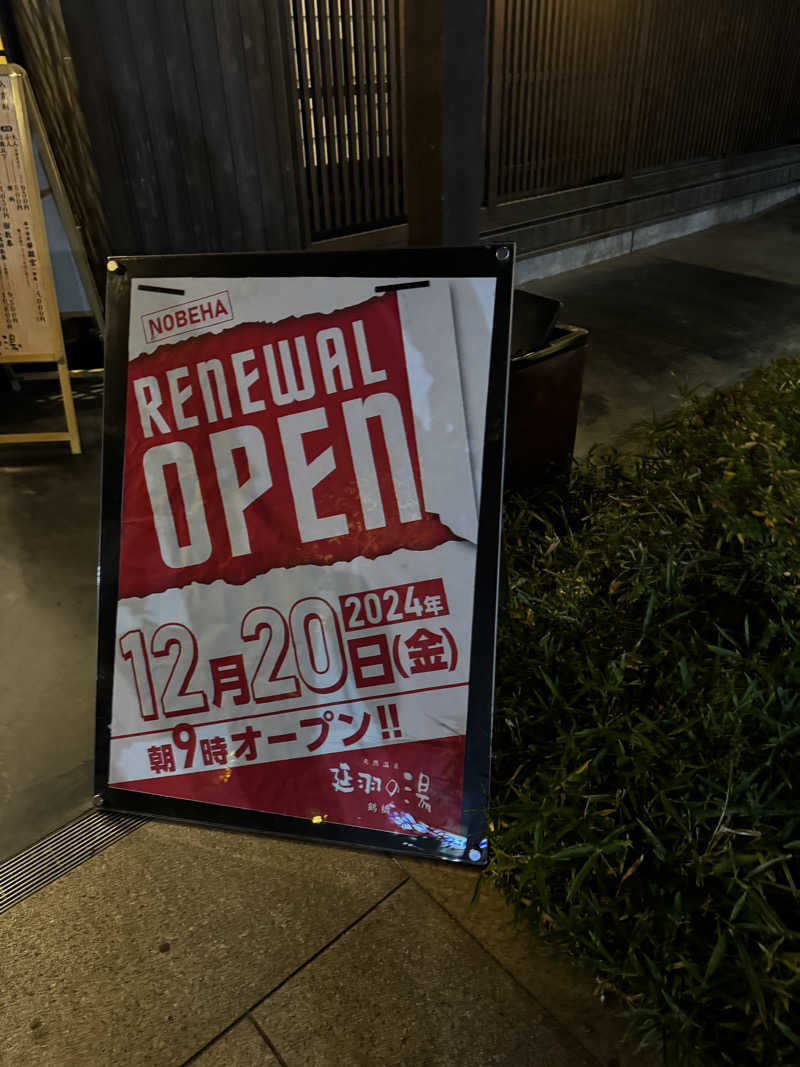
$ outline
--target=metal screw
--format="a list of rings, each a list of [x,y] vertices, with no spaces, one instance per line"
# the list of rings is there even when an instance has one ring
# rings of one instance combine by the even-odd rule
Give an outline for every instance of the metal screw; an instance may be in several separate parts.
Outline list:
[[[509,258],[510,254],[509,248],[505,246],[500,246],[496,251],[496,256],[497,260],[501,262],[505,262]]]
[[[107,270],[112,273],[124,273],[125,268],[119,262],[114,259],[107,260]]]
[[[92,801],[95,808],[99,808],[103,807],[104,803],[104,797],[100,794],[95,794]]]

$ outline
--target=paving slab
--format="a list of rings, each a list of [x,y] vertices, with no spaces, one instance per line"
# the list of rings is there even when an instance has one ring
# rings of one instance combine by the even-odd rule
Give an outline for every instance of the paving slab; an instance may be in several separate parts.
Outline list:
[[[598,999],[591,974],[581,969],[564,953],[536,938],[527,926],[514,921],[513,910],[488,878],[469,868],[410,858],[398,861],[416,883],[428,893],[497,959],[508,972],[538,1001],[605,1067],[652,1067],[657,1061],[636,1048],[635,1043],[626,1039],[624,1022]]]
[[[665,243],[652,251],[658,256],[741,274],[800,286],[800,198],[795,198],[785,204],[746,221],[717,227],[705,232]]]
[[[598,1067],[598,1063],[464,930],[420,888],[409,883],[396,890],[377,908],[252,1011],[287,1067],[458,1067]]]
[[[563,320],[589,329],[589,348],[575,451],[580,457],[594,444],[612,442],[637,422],[664,415],[679,405],[682,387],[706,390],[726,386],[781,355],[800,351],[800,292],[796,286],[664,258],[647,253],[635,253],[616,260],[528,284],[524,288],[563,300]]]
[[[190,1061],[192,1067],[280,1067],[279,1062],[268,1047],[254,1024],[248,1017],[228,1031],[205,1050]]]
[[[152,822],[59,881],[12,908],[0,920],[0,1064],[9,1067],[179,1067],[403,881],[404,874],[388,857],[277,839]]]

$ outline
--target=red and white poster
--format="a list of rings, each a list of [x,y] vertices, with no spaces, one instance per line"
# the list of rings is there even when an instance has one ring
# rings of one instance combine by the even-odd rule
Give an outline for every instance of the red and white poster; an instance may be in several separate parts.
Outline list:
[[[463,833],[462,804],[482,455],[496,281],[493,277],[420,279],[303,277],[162,278],[131,281],[122,496],[108,782],[115,789],[448,841]]]

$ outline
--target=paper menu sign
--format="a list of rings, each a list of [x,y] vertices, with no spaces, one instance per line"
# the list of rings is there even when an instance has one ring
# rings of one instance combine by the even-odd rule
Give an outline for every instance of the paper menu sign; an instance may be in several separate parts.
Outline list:
[[[11,363],[14,357],[39,355],[49,359],[61,348],[60,321],[53,291],[52,273],[36,172],[28,130],[22,113],[21,79],[16,72],[0,74],[0,359]]]

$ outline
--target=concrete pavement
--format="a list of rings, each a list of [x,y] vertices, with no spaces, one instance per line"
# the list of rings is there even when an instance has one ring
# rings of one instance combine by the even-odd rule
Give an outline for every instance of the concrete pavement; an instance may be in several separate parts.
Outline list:
[[[563,319],[591,331],[575,454],[584,455],[591,445],[616,441],[637,422],[668,413],[679,403],[682,387],[702,391],[730,385],[740,377],[783,354],[800,351],[800,197],[763,214],[611,260],[525,285],[526,289],[563,300]]]
[[[1,1065],[55,1067],[164,1067],[192,1063],[241,1067],[252,1064],[321,1065],[406,1065],[491,1064],[539,1067],[591,1067],[641,1063],[622,1043],[622,1027],[592,995],[592,982],[513,925],[503,902],[488,885],[471,908],[476,872],[426,861],[397,861],[386,856],[284,840],[152,822],[7,912],[0,920]]]

